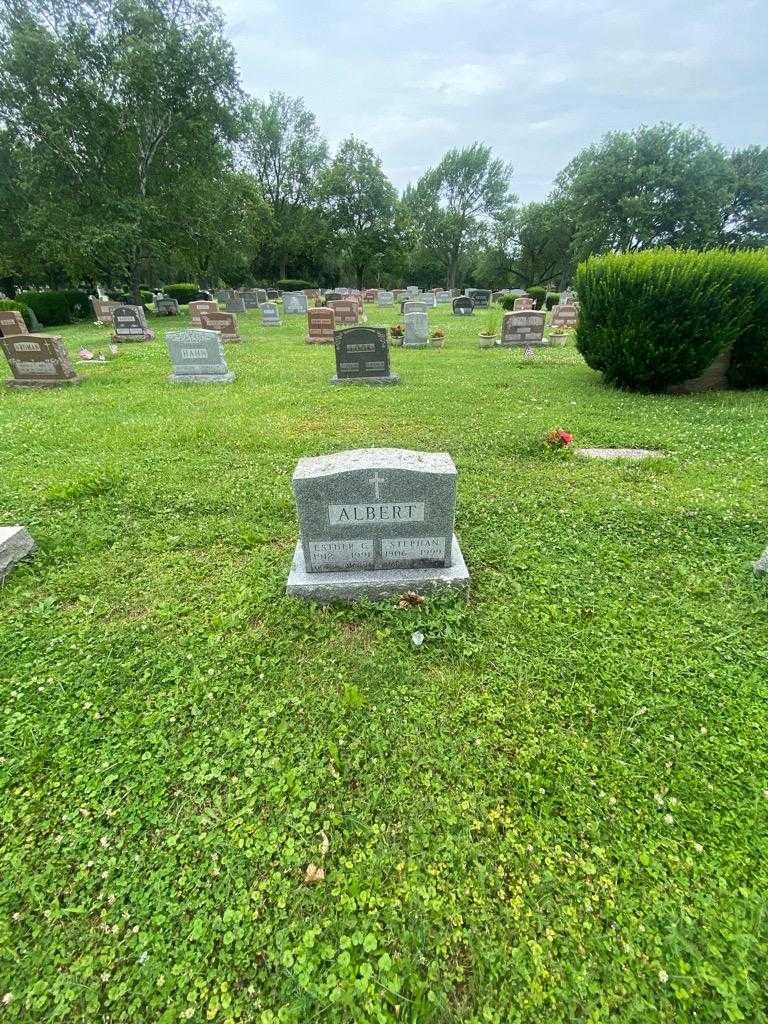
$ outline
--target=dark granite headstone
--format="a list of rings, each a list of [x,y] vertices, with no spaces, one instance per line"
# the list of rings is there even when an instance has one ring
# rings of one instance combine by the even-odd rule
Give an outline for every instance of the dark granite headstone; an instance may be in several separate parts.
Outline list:
[[[452,304],[452,310],[454,315],[459,316],[473,316],[474,304],[471,298],[467,296],[460,296],[453,299]]]
[[[334,337],[336,364],[336,376],[331,379],[333,383],[353,382],[390,384],[399,382],[399,376],[390,372],[389,353],[386,328],[380,327],[356,327],[351,329],[335,332]]]

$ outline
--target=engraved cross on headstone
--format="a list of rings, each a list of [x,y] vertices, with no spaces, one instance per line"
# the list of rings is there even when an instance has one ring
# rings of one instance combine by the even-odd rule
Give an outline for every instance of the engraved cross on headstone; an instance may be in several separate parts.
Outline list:
[[[385,482],[385,478],[379,476],[377,471],[372,478],[369,478],[368,482],[374,486],[374,495],[377,500],[380,498],[380,485]]]

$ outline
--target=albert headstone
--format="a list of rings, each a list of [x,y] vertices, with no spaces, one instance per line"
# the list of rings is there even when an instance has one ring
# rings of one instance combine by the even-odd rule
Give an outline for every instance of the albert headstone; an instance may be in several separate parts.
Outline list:
[[[154,339],[154,332],[148,328],[144,311],[141,306],[127,305],[121,305],[114,309],[112,318],[113,326],[112,340],[116,342],[140,342]]]
[[[404,319],[405,331],[403,343],[403,347],[425,347],[429,345],[428,324],[428,317],[426,312],[419,312],[405,313]]]
[[[262,326],[278,327],[281,326],[281,321],[279,318],[277,307],[274,302],[268,302],[263,304],[259,307],[261,314],[261,322]]]
[[[365,598],[378,599],[411,591],[423,592],[441,588],[467,588],[470,577],[454,531],[457,470],[448,453],[427,453],[396,449],[364,449],[299,460],[293,479],[300,533],[287,586],[287,594],[319,601],[353,601]]]
[[[460,316],[473,316],[474,304],[471,298],[467,296],[460,296],[452,299],[452,309],[453,315]]]
[[[333,308],[319,307],[307,311],[308,323],[308,330],[307,343],[316,344],[334,344],[335,316]]]
[[[220,335],[216,331],[197,328],[175,332],[167,332],[165,336],[172,365],[172,371],[168,378],[171,382],[194,383],[231,383],[234,379],[234,374],[227,367]]]
[[[217,311],[216,312],[204,313],[201,316],[201,327],[206,330],[212,331],[216,331],[220,333],[222,342],[240,342],[241,340],[238,329],[237,318],[233,313]]]
[[[75,384],[81,381],[73,369],[61,337],[32,334],[0,338],[0,344],[14,376],[6,381],[7,385],[13,387],[51,387]]]
[[[547,342],[543,335],[545,322],[545,315],[544,311],[528,310],[508,312],[503,319],[501,339],[499,343],[502,347],[523,347],[526,358],[533,358],[533,347],[545,347]]]
[[[191,325],[194,327],[202,327],[202,322],[201,318],[203,314],[208,313],[218,312],[218,301],[211,301],[200,300],[189,303],[188,307],[191,319]]]
[[[0,336],[5,337],[9,337],[21,335],[25,335],[29,333],[22,315],[18,310],[0,310]]]
[[[389,353],[386,327],[356,327],[351,329],[335,332],[334,337],[336,365],[336,375],[331,379],[332,383],[396,384],[400,376],[390,371]]]
[[[302,290],[295,292],[283,292],[283,310],[286,315],[302,315],[307,313],[308,309],[307,297]]]

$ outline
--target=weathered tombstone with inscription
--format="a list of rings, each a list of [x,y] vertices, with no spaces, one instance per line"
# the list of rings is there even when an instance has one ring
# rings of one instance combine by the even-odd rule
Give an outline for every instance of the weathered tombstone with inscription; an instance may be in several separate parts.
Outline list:
[[[570,329],[576,328],[578,324],[579,307],[575,305],[566,305],[561,303],[553,307],[551,322],[552,326],[563,327]]]
[[[274,301],[280,298],[280,292],[276,289],[270,288],[266,290],[266,301]]]
[[[307,343],[314,344],[334,344],[335,316],[333,308],[319,307],[307,310],[308,328]]]
[[[9,337],[29,334],[28,329],[21,313],[16,310],[0,310],[0,336],[5,337]]]
[[[283,310],[286,315],[303,315],[307,313],[308,307],[307,298],[303,291],[298,291],[294,292],[283,292]]]
[[[548,343],[544,336],[545,315],[544,311],[528,310],[519,310],[505,314],[503,319],[501,339],[499,345],[503,347],[523,347],[525,358],[532,358],[534,354],[533,349],[537,347],[546,347]]]
[[[212,331],[216,331],[220,333],[222,342],[240,342],[241,340],[238,329],[237,318],[233,313],[218,311],[215,312],[205,313],[201,314],[201,327],[206,330]]]
[[[172,371],[168,379],[175,383],[232,383],[235,374],[228,369],[220,336],[217,331],[194,328],[176,332],[167,332],[165,338],[172,365]]]
[[[481,309],[490,307],[492,299],[492,291],[488,289],[482,289],[473,288],[466,289],[466,293],[473,301],[475,308]]]
[[[376,289],[368,288],[363,291],[363,301],[366,303],[374,303],[376,300]]]
[[[226,311],[232,313],[246,313],[246,307],[242,297],[238,296],[232,297],[226,301]]]
[[[357,325],[359,321],[359,305],[356,299],[352,298],[350,299],[339,299],[334,301],[330,301],[326,304],[334,310],[337,325]]]
[[[383,290],[378,292],[376,302],[379,307],[390,307],[394,305],[394,296],[393,292]]]
[[[515,299],[513,305],[513,311],[526,311],[534,308],[534,300],[528,296],[522,296]]]
[[[115,308],[112,319],[113,325],[112,341],[117,342],[141,342],[151,340],[155,337],[154,331],[148,328],[144,311],[141,306],[122,305]]]
[[[473,316],[474,304],[472,300],[469,296],[458,296],[452,300],[452,311],[454,316]]]
[[[435,292],[435,300],[437,304],[449,304],[452,299],[452,293],[447,290],[439,290]]]
[[[95,318],[99,324],[112,326],[113,311],[121,304],[113,300],[103,299],[92,296],[91,302]]]
[[[281,321],[279,317],[277,307],[274,302],[263,303],[259,308],[261,313],[261,326],[277,327],[281,326]]]
[[[420,290],[417,286],[407,286],[406,291],[408,295],[417,295]]]
[[[404,315],[417,312],[427,314],[429,308],[426,303],[415,299],[413,300],[407,300],[401,303],[401,314]]]
[[[241,292],[241,297],[245,306],[246,310],[257,309],[262,302],[266,301],[266,292],[262,289],[248,289]]]
[[[202,315],[209,313],[218,312],[219,307],[217,301],[212,301],[201,300],[191,302],[187,305],[191,319],[191,325],[194,327],[202,327]]]
[[[6,380],[6,384],[11,387],[52,387],[76,384],[83,378],[78,377],[72,366],[61,337],[36,334],[27,334],[0,338],[0,344],[14,376]]]
[[[155,298],[155,312],[160,315],[171,316],[179,315],[179,304],[177,300],[168,296],[164,296]]]
[[[226,303],[231,297],[232,299],[234,293],[232,289],[218,289],[214,291],[214,296],[217,302]]]
[[[321,602],[379,599],[409,592],[423,593],[443,588],[467,589],[471,580],[454,530],[457,470],[448,453],[428,453],[397,449],[363,449],[300,460],[292,477],[300,534],[287,584],[287,594]]]
[[[399,375],[391,372],[386,327],[356,327],[334,333],[336,365],[336,375],[331,379],[331,383],[395,384],[399,382]]]
[[[426,312],[412,312],[405,315],[404,320],[405,332],[403,342],[403,347],[425,347],[429,346],[428,317]]]

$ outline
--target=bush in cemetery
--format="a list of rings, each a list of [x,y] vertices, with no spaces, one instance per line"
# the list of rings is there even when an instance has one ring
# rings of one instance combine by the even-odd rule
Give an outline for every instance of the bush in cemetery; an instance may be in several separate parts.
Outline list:
[[[733,346],[728,377],[729,383],[735,387],[768,387],[768,252],[764,250],[734,253],[730,259],[732,270],[730,290],[739,305],[743,305],[748,312]]]
[[[516,296],[511,295],[503,295],[499,301],[501,306],[504,310],[511,311],[514,309],[514,304]]]
[[[745,329],[751,304],[730,287],[735,272],[734,255],[720,250],[710,252],[655,250],[638,253],[610,255],[587,259],[577,270],[577,288],[581,305],[576,345],[590,367],[602,371],[610,383],[637,389],[659,390],[700,375],[722,351],[735,343]]]
[[[92,315],[92,307],[88,293],[80,289],[65,289],[63,292],[67,299],[72,319],[79,320],[90,318]]]
[[[281,291],[300,291],[306,289],[313,289],[318,286],[309,281],[301,279],[291,279],[287,278],[276,281],[275,287]]]
[[[73,320],[72,305],[66,291],[53,291],[37,292],[29,291],[20,294],[19,299],[33,311],[41,325],[45,327],[69,323]]]
[[[154,296],[153,292],[149,290],[141,289],[139,294],[140,294],[141,301],[144,306],[151,304],[154,300]]]
[[[18,300],[4,299],[0,301],[0,310],[7,311],[13,310],[20,312],[29,331],[33,330],[32,318],[30,308],[24,303]]]
[[[551,310],[554,306],[560,302],[560,293],[552,292],[546,292],[546,309]]]
[[[190,283],[177,283],[175,284],[167,285],[163,290],[166,295],[177,300],[180,305],[187,304],[194,300],[199,290],[198,285]]]
[[[543,308],[547,293],[545,288],[540,286],[531,286],[526,289],[527,295],[533,299],[538,310]]]

